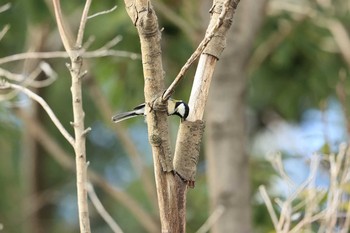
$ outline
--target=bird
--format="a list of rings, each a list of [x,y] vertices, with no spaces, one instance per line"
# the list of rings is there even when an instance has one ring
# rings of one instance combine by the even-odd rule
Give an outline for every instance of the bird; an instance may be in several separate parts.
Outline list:
[[[167,102],[167,113],[170,117],[170,115],[175,115],[179,116],[182,120],[186,120],[189,114],[189,106],[184,102],[185,101],[172,99],[170,98]],[[131,118],[141,115],[146,116],[145,105],[146,107],[145,103],[142,103],[134,108],[132,111],[125,112],[117,114],[112,117],[112,121],[115,123]]]

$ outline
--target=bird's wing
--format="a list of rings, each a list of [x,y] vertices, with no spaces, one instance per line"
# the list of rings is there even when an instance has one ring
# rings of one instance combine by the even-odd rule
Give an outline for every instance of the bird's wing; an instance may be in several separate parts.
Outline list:
[[[145,108],[145,103],[143,103],[139,105],[134,108],[134,110],[137,110]]]

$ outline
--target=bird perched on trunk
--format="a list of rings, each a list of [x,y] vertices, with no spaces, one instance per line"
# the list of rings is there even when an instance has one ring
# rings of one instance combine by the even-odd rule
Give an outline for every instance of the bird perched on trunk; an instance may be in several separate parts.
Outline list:
[[[167,102],[167,114],[170,115],[175,115],[179,116],[182,120],[186,120],[188,116],[189,112],[189,107],[186,103],[181,100],[177,100],[173,99],[170,98]],[[115,123],[131,118],[141,115],[146,116],[145,105],[145,103],[144,103],[137,106],[131,111],[120,113],[112,117],[112,121]]]

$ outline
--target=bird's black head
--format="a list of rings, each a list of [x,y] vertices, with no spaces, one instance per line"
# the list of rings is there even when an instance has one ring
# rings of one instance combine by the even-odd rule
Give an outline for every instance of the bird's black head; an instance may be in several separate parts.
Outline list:
[[[176,110],[174,114],[179,116],[180,117],[185,121],[189,114],[189,107],[186,103],[182,101],[178,101],[177,103],[176,101],[175,108]]]

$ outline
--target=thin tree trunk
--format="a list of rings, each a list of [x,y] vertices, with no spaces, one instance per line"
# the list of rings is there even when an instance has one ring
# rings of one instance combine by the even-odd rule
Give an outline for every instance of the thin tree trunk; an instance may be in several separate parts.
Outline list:
[[[246,65],[251,53],[254,40],[263,18],[266,0],[244,0],[240,5],[231,30],[228,36],[227,46],[218,65],[216,76],[213,80],[208,104],[207,117],[207,148],[206,153],[208,164],[208,177],[211,207],[211,212],[223,205],[224,212],[214,225],[212,232],[219,233],[234,232],[247,233],[252,231],[251,221],[250,194],[249,163],[246,151],[245,107],[246,71]]]
[[[29,214],[27,222],[28,223],[26,232],[44,233],[50,228],[46,220],[52,213],[52,208],[48,207],[48,205],[42,203],[40,195],[46,188],[48,182],[46,176],[43,175],[47,161],[46,157],[43,155],[44,151],[42,146],[33,137],[32,138],[26,130],[24,133],[24,144],[23,148],[25,148],[23,160],[23,174],[26,196],[24,205],[25,207],[25,214]],[[27,38],[26,46],[29,50],[42,51],[44,46],[44,42],[48,36],[48,31],[44,24],[38,25],[29,25],[30,29]],[[34,118],[40,119],[45,113],[36,102],[32,102],[33,107],[27,112]],[[39,60],[27,60],[24,64],[23,73],[31,73],[34,68],[38,66]],[[45,98],[45,89],[36,89],[36,93]],[[43,76],[39,75],[36,80],[42,80]],[[23,123],[27,126],[31,122],[26,121]],[[35,210],[30,214],[28,210]]]

